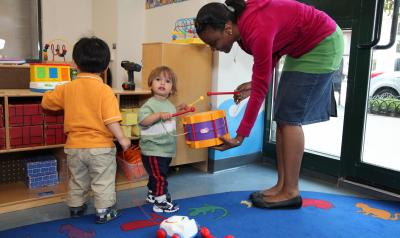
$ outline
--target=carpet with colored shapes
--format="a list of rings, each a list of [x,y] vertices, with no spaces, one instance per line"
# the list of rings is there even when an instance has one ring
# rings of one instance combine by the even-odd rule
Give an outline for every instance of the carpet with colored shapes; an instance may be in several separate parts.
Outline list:
[[[303,209],[291,210],[270,210],[254,208],[248,200],[249,191],[246,192],[231,192],[195,197],[186,199],[176,200],[181,209],[178,213],[170,214],[153,214],[151,205],[146,205],[122,210],[122,216],[106,224],[100,225],[94,223],[94,215],[88,215],[78,219],[66,219],[31,225],[4,231],[0,231],[0,238],[16,237],[21,238],[96,238],[154,237],[159,225],[162,220],[175,214],[188,216],[195,219],[199,225],[207,227],[216,238],[222,238],[229,234],[236,238],[285,237],[330,237],[334,238],[343,237],[360,237],[364,238],[375,237],[400,237],[400,203],[345,196],[313,192],[302,192],[303,202]]]

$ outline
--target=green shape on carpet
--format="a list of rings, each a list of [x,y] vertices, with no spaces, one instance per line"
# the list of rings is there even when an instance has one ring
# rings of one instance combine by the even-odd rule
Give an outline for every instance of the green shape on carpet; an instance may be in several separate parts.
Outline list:
[[[205,215],[208,213],[215,213],[216,211],[220,210],[224,213],[221,216],[216,218],[216,220],[223,218],[228,215],[228,213],[227,209],[224,208],[219,206],[215,206],[207,204],[205,204],[201,207],[197,208],[189,208],[190,211],[189,216],[193,216],[194,217],[200,215],[200,214]]]

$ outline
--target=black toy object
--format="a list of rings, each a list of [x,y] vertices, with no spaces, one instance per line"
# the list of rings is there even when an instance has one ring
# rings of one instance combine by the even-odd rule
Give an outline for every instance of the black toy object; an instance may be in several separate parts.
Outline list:
[[[135,70],[136,72],[140,72],[142,67],[141,65],[125,60],[123,61],[121,61],[121,67],[123,67],[128,73],[128,82],[124,82],[121,87],[125,90],[135,90],[134,74]]]

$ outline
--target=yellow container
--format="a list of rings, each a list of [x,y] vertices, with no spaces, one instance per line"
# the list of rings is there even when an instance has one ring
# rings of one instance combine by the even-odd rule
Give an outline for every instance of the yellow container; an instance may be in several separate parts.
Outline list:
[[[140,129],[138,125],[133,125],[132,128],[131,133],[132,137],[139,137],[140,135]]]
[[[124,135],[129,138],[133,135],[131,135],[132,127],[130,126],[121,125],[122,130],[124,134]]]
[[[121,124],[124,125],[136,125],[137,123],[137,113],[134,112],[124,111],[122,113],[121,111],[122,120]]]

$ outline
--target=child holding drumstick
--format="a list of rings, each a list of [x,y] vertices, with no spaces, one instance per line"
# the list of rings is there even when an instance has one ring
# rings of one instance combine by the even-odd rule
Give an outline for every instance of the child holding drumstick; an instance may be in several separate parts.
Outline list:
[[[148,83],[153,95],[140,109],[138,115],[139,125],[141,129],[141,135],[139,144],[141,149],[143,164],[149,176],[148,189],[149,189],[146,201],[153,204],[153,212],[175,212],[179,210],[179,206],[172,202],[171,198],[168,192],[168,186],[167,175],[172,158],[176,153],[176,139],[175,135],[176,127],[176,122],[173,114],[177,111],[189,109],[186,104],[182,104],[176,107],[167,99],[176,92],[176,83],[177,79],[175,73],[169,68],[164,65],[153,70],[150,74],[148,79]]]

